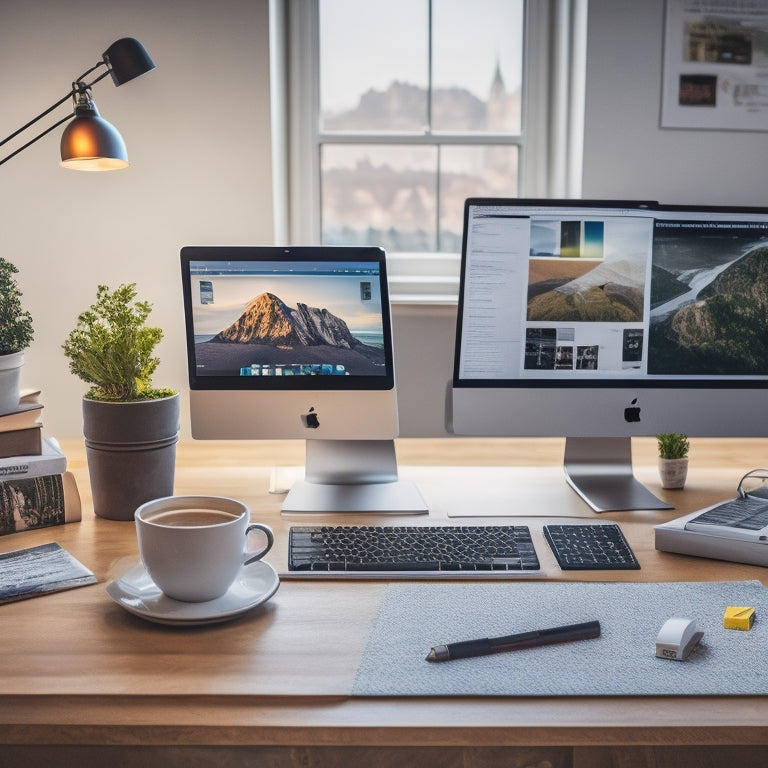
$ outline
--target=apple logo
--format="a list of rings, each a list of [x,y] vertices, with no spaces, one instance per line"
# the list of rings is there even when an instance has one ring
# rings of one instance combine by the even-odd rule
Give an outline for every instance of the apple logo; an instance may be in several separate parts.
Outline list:
[[[314,407],[310,407],[309,411],[301,416],[302,422],[305,427],[315,429],[319,427],[319,421],[317,413],[315,411]]]
[[[637,398],[634,398],[631,402],[631,407],[626,407],[624,410],[624,417],[626,422],[640,422],[640,407],[636,405],[637,401]]]

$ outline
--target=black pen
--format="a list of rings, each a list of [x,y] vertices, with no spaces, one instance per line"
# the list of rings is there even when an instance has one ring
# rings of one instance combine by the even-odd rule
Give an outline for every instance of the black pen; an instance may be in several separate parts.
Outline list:
[[[548,644],[595,638],[600,635],[600,624],[598,620],[535,631],[525,632],[498,638],[487,638],[434,646],[428,653],[426,660],[432,662],[439,662],[462,658],[467,658],[532,647],[536,647]]]

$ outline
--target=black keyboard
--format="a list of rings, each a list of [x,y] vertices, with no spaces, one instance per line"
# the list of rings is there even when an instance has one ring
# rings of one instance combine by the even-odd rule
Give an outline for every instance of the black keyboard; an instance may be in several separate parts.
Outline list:
[[[639,569],[640,565],[617,524],[586,524],[544,525],[544,534],[562,570],[598,570]]]
[[[438,574],[478,572],[505,572],[538,571],[540,567],[528,526],[330,526],[326,527],[291,527],[289,537],[288,572],[323,573],[413,573],[425,575],[431,572]]]
[[[753,531],[758,531],[768,526],[768,500],[749,496],[745,498],[737,498],[719,505],[690,520],[686,527],[692,523],[708,525],[718,525]]]

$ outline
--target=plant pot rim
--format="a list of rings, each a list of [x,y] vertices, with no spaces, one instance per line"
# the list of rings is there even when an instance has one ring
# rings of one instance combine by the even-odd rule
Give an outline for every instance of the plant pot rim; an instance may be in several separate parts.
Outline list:
[[[175,393],[161,397],[144,399],[128,400],[108,400],[93,398],[83,394],[83,402],[96,403],[108,405],[133,405],[145,403],[155,403],[180,397],[180,392],[173,392]]]
[[[179,427],[180,397],[178,393],[174,395],[156,399],[129,401],[102,401],[82,397],[83,431],[86,441],[94,443],[107,443],[111,442],[132,443],[152,442],[169,438],[178,433]]]

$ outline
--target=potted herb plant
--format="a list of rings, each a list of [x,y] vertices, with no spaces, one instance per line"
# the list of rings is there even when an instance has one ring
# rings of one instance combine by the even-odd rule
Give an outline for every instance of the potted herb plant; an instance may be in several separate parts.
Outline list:
[[[162,329],[146,325],[152,307],[148,302],[136,300],[136,285],[122,284],[112,292],[105,284],[98,286],[96,302],[78,317],[76,325],[62,346],[72,372],[91,387],[82,400],[83,428],[95,515],[116,520],[133,520],[134,511],[140,504],[155,498],[172,495],[175,471],[175,456],[179,425],[179,395],[175,390],[153,388],[151,378],[160,362],[153,352],[163,336]]]
[[[689,443],[688,437],[682,433],[661,433],[656,435],[659,453],[658,466],[663,488],[672,489],[679,489],[684,487],[687,478]]]
[[[33,324],[31,314],[23,308],[21,301],[22,294],[15,278],[18,268],[0,256],[0,414],[10,412],[17,408],[19,404],[21,370],[24,360],[24,350],[31,344],[33,337]]]

